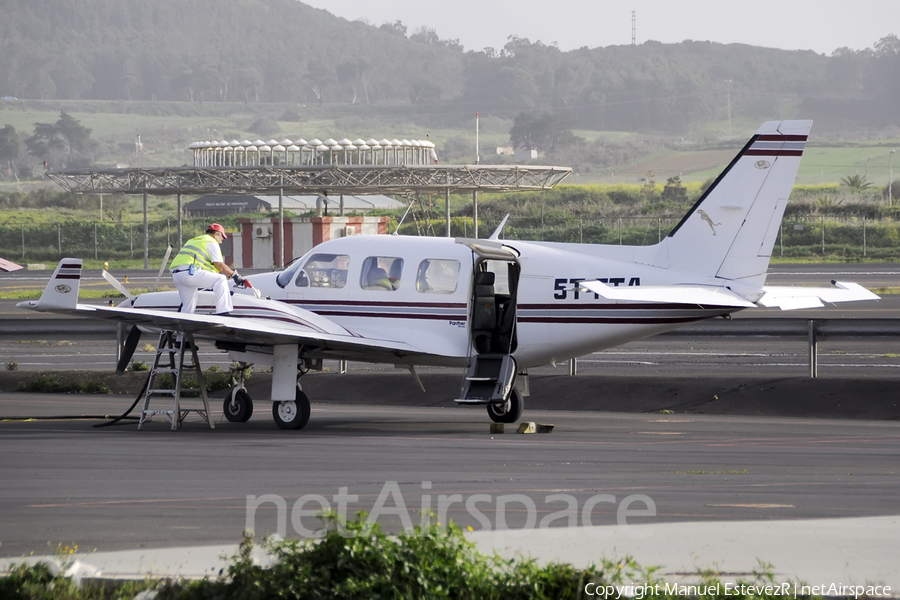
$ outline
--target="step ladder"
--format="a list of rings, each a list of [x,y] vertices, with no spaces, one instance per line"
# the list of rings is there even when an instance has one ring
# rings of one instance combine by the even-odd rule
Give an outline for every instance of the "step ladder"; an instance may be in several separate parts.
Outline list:
[[[455,402],[462,404],[490,404],[506,402],[514,384],[517,371],[517,363],[511,355],[505,354],[479,354],[472,357],[472,361],[468,369],[460,396]]]
[[[182,422],[189,413],[196,412],[214,429],[214,424],[210,416],[209,404],[202,372],[192,334],[184,332],[182,344],[177,343],[177,331],[162,331],[144,395],[141,415],[138,426],[139,430],[156,415],[163,415],[170,423],[173,431],[181,427]],[[166,408],[150,408],[151,399],[162,396],[171,402]],[[185,373],[195,375],[198,387],[194,388],[183,387]],[[158,377],[165,374],[171,375],[171,387],[159,387]],[[186,392],[199,393],[199,397],[183,397]],[[187,354],[189,361],[184,361]],[[187,403],[193,403],[188,408]]]

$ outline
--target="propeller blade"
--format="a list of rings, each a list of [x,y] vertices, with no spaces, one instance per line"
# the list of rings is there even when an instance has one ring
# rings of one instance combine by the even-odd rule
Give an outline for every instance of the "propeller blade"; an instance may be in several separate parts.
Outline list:
[[[152,285],[151,293],[156,291],[157,288],[163,273],[168,265],[170,255],[173,248],[170,244],[167,248],[166,252],[156,279],[153,286]]]
[[[136,297],[111,275],[107,270],[103,269],[101,273],[104,279],[116,290],[127,298],[130,299]]]
[[[130,331],[121,350],[120,357],[116,367],[116,373],[121,376],[126,370],[139,342],[141,335],[140,329],[136,326],[132,326]]]

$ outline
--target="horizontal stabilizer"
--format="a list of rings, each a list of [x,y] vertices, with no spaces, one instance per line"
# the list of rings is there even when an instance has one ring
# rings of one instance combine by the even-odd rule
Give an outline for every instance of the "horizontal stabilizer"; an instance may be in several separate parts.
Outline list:
[[[39,299],[20,303],[16,306],[41,311],[58,311],[75,310],[77,305],[82,267],[82,260],[74,258],[65,258],[60,261],[44,291]]]
[[[765,295],[760,299],[759,304],[766,307],[775,307],[785,310],[791,310],[822,307],[824,302],[833,303],[868,300],[879,300],[880,297],[856,283],[832,281],[835,287],[827,288],[781,287],[767,286],[763,288]]]
[[[642,286],[614,287],[595,280],[579,282],[579,286],[597,294],[602,297],[619,303],[626,302],[639,302],[675,304],[684,304],[708,306],[722,306],[742,308],[751,308],[757,305],[728,289],[721,287],[713,287],[694,285]]]

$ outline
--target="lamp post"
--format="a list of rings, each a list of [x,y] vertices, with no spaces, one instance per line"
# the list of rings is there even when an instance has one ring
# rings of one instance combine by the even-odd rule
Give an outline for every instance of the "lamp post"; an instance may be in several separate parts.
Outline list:
[[[889,179],[888,184],[889,204],[889,208],[892,207],[892,178],[893,180],[892,171],[892,157],[896,150],[891,150],[889,154]]]

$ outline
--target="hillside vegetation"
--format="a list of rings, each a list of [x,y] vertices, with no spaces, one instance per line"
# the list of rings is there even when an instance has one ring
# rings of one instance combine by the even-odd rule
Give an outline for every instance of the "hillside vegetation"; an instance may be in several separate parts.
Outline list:
[[[834,128],[897,124],[896,81],[900,80],[900,41],[894,36],[874,41],[872,50],[836,49],[831,57],[810,52],[688,41],[678,44],[648,43],[562,51],[552,45],[513,36],[502,49],[466,50],[455,40],[441,39],[435,28],[409,32],[402,22],[373,25],[341,19],[293,0],[192,1],[86,0],[65,3],[42,0],[7,0],[0,27],[0,94],[25,99],[81,99],[242,103],[292,103],[284,116],[301,119],[302,105],[400,105],[433,124],[459,125],[476,112],[508,119],[523,111],[564,111],[577,129],[686,132],[725,114],[728,95],[734,116],[756,120],[802,113]]]
[[[484,163],[513,163],[514,157],[495,154],[495,149],[512,145],[541,152],[536,162],[574,167],[578,183],[613,183],[679,175],[686,181],[702,181],[714,175],[761,121],[785,118],[813,118],[815,143],[861,142],[852,162],[816,164],[817,179],[801,174],[801,182],[832,182],[873,165],[871,180],[882,186],[889,148],[900,136],[900,104],[894,100],[900,75],[900,40],[891,34],[861,52],[838,47],[831,55],[694,41],[586,48],[564,52],[553,46],[511,35],[504,47],[469,50],[426,27],[412,32],[401,22],[374,24],[347,21],[294,0],[191,1],[85,0],[74,3],[27,0],[7,0],[0,24],[0,174],[19,192],[46,169],[125,166],[176,166],[191,162],[186,147],[196,140],[340,137],[429,139],[437,144],[441,163],[468,163],[475,159],[474,114],[480,113],[480,157]],[[550,124],[549,135],[534,135],[539,124]]]

